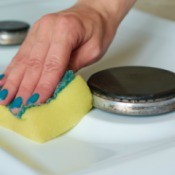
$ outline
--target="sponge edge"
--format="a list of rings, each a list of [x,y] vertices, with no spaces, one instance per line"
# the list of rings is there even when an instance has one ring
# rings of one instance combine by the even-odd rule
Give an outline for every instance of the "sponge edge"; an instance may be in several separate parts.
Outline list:
[[[4,106],[0,106],[0,126],[6,127],[26,137],[38,142],[42,143],[50,140],[64,133],[69,130],[77,124],[81,119],[92,107],[92,95],[89,88],[84,80],[78,75],[61,91],[57,97],[48,103],[37,106],[27,109],[23,115],[21,120],[15,118],[8,108]]]

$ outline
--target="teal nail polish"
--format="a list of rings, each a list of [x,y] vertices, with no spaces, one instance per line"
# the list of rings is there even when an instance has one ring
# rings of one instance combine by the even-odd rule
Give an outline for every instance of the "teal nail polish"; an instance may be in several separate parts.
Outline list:
[[[17,98],[13,100],[13,101],[10,105],[10,109],[19,108],[22,106],[23,101],[22,97],[17,97]]]
[[[0,80],[2,80],[4,78],[5,74],[0,74]]]
[[[39,94],[37,93],[33,94],[27,101],[27,105],[30,105],[35,103],[35,101],[36,103],[39,98]]]
[[[0,101],[4,100],[7,96],[8,94],[8,90],[6,89],[2,89],[0,92]]]

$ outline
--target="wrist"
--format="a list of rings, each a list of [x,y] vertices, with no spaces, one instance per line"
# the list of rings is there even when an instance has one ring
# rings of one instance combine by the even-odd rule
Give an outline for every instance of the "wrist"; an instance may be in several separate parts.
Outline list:
[[[135,2],[136,0],[102,0],[78,0],[77,4],[82,5],[84,5],[92,8],[98,11],[103,16],[107,19],[111,21],[113,25],[115,25],[117,27],[128,12]]]

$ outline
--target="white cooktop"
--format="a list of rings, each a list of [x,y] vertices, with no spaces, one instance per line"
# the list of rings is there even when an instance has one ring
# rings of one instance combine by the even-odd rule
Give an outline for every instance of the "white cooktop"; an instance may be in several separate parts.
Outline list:
[[[6,129],[0,127],[0,174],[5,175],[17,174],[20,175],[48,174],[63,175],[112,175],[116,174],[125,175],[149,175],[174,175],[175,169],[174,163],[175,161],[175,112],[159,116],[147,117],[133,117],[110,114],[96,109],[93,109],[74,129],[62,136],[44,144],[38,144],[31,141]],[[175,72],[175,54],[174,50],[175,42],[175,22],[167,21],[133,10],[132,10],[120,27],[117,35],[107,53],[101,61],[91,66],[80,71],[86,80],[93,72],[109,67],[131,65],[135,65],[154,66],[170,70]],[[25,20],[31,24],[37,19],[44,14],[66,8],[75,2],[74,0],[67,1],[47,0],[38,1],[28,0],[17,0],[12,2],[3,0],[0,3],[0,20],[13,19]],[[0,47],[0,71],[2,72],[16,52],[19,47]]]

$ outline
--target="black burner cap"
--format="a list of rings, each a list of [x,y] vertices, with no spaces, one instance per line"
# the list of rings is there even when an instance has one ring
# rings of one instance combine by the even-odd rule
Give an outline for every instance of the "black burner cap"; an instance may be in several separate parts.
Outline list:
[[[89,78],[88,83],[88,84],[92,91],[107,97],[120,99],[121,100],[153,100],[172,97],[173,96],[175,96],[175,74],[172,72],[162,69],[150,67],[134,66],[128,66],[124,67],[120,67],[107,69],[96,73]]]
[[[12,32],[27,31],[29,29],[30,25],[28,23],[20,21],[0,21],[0,32]]]

